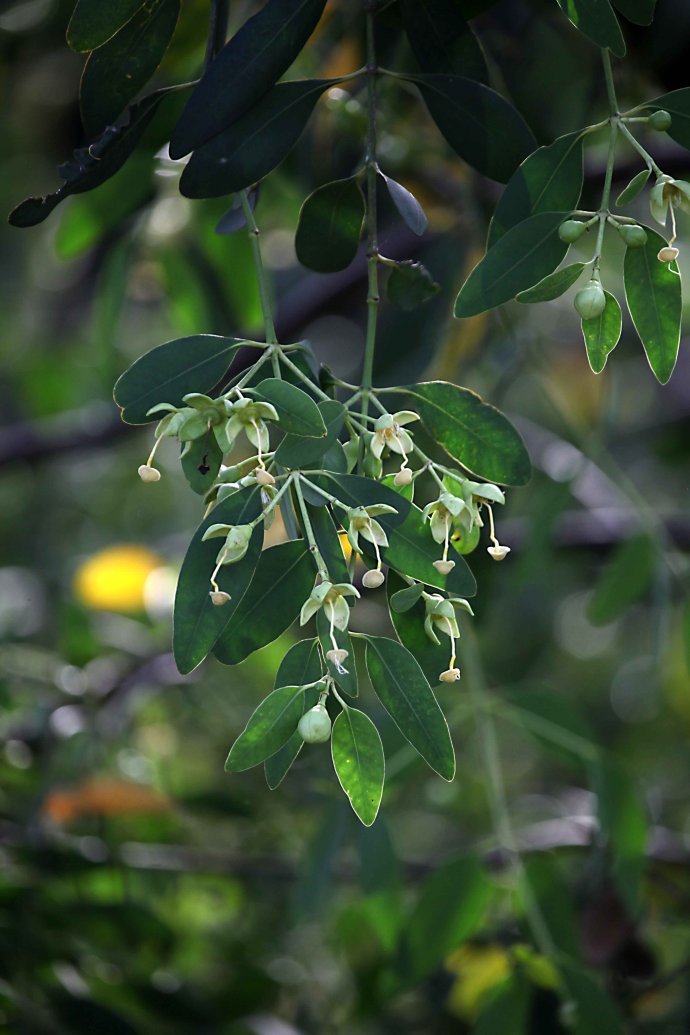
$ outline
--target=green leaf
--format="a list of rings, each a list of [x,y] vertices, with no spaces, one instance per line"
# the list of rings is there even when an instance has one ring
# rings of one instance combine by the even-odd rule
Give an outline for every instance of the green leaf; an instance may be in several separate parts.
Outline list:
[[[356,698],[359,692],[356,660],[352,640],[348,631],[334,627],[333,631],[338,648],[348,650],[348,656],[343,665],[344,672],[338,669],[333,663],[326,659],[327,668],[339,688],[351,697]],[[330,623],[324,611],[320,610],[317,614],[316,619],[317,630],[324,658],[332,648],[332,642],[330,636]]]
[[[328,507],[310,506],[307,502],[307,509],[318,549],[325,563],[332,582],[337,583],[348,583],[350,579],[347,565],[337,530],[332,516]]]
[[[517,294],[516,300],[521,303],[538,303],[555,299],[563,295],[579,278],[586,264],[582,262],[577,262],[562,268],[549,275],[532,288]]]
[[[181,466],[186,479],[192,490],[203,497],[212,486],[219,471],[223,458],[223,454],[212,432],[207,434],[186,444],[187,447],[181,457]]]
[[[280,164],[294,146],[305,127],[320,95],[339,79],[294,81],[278,84],[262,97],[255,106],[231,125],[194,152],[181,177],[180,188],[183,195],[192,198],[205,198],[225,195],[247,188],[260,180]]]
[[[590,366],[593,372],[598,374],[603,370],[608,356],[618,343],[622,329],[622,316],[620,306],[616,298],[605,290],[606,304],[602,313],[597,317],[582,320],[581,324]]]
[[[507,231],[491,248],[472,272],[462,287],[455,303],[455,315],[460,318],[474,316],[504,303],[537,284],[558,267],[567,253],[569,245],[559,240],[558,229],[568,213],[542,212],[530,217]]]
[[[318,639],[301,640],[293,645],[282,660],[275,678],[274,689],[288,685],[301,686],[318,681],[322,675],[322,663],[319,652]],[[265,760],[264,767],[267,784],[271,790],[277,789],[302,749],[304,742],[297,729],[285,744],[274,754]],[[305,691],[304,712],[315,706],[318,700],[319,690],[315,687],[308,687]]]
[[[685,87],[655,98],[648,107],[669,111],[672,117],[672,124],[666,132],[673,139],[687,149],[690,149],[690,87]]]
[[[637,197],[645,187],[651,174],[651,169],[645,168],[634,177],[619,195],[615,202],[618,207],[625,206]]]
[[[326,435],[316,440],[288,434],[279,445],[275,455],[276,463],[287,469],[315,467],[321,463],[324,456],[335,444],[344,422],[345,410],[341,403],[333,400],[325,400],[318,403],[318,409],[326,429]]]
[[[267,784],[271,790],[275,790],[283,780],[300,753],[305,743],[297,729],[279,750],[264,761],[264,771]],[[319,690],[313,686],[305,690],[304,701],[304,711],[307,711],[315,706],[319,697]]]
[[[267,549],[262,553],[252,582],[243,599],[241,609],[235,613],[214,646],[214,654],[223,664],[236,665],[255,651],[273,641],[295,621],[314,584],[314,568],[308,548],[303,540],[293,540]]]
[[[423,586],[418,583],[411,585],[406,585],[401,578],[402,588],[394,593],[390,598],[391,609],[398,614],[403,614],[411,609],[420,599],[423,592]]]
[[[351,178],[331,182],[320,187],[307,198],[301,207],[295,240],[296,253],[300,262],[309,269],[324,273],[345,269],[354,259],[358,251],[365,212],[364,199],[357,180]]]
[[[220,589],[231,594],[231,600],[222,606],[214,606],[209,598],[210,584],[209,579],[214,568],[220,544],[217,540],[201,541],[205,531],[213,524],[242,524],[255,519],[261,512],[260,491],[255,487],[240,490],[216,506],[200,525],[191,541],[183,562],[178,581],[175,599],[173,627],[173,650],[177,666],[182,675],[191,672],[207,655],[236,612],[252,579],[259,560],[263,538],[263,525],[259,524],[254,531],[245,557],[237,563],[221,567],[217,579]]]
[[[646,867],[646,849],[649,836],[649,825],[647,816],[636,781],[621,768],[604,756],[599,756],[593,770],[593,787],[597,795],[597,811],[600,829],[600,837],[612,856],[614,878],[633,915],[638,915],[640,906],[639,900],[640,886]]]
[[[418,662],[404,646],[389,638],[366,636],[366,665],[374,691],[404,736],[435,771],[447,781],[451,781],[455,774],[455,756],[447,723],[430,686]]]
[[[468,24],[456,0],[402,0],[401,9],[403,24],[412,49],[422,70],[426,72],[441,72],[461,76],[487,83],[489,78],[487,66],[482,49]]]
[[[438,686],[440,673],[448,668],[450,652],[450,640],[446,637],[439,637],[441,642],[438,646],[432,642],[424,631],[425,610],[424,601],[418,598],[416,602],[404,611],[399,611],[393,602],[393,597],[398,595],[405,583],[397,573],[389,572],[387,580],[387,590],[391,622],[400,641],[418,662],[431,687]]]
[[[250,718],[244,730],[233,744],[225,764],[225,770],[231,772],[244,771],[266,760],[284,745],[294,733],[297,725],[305,710],[304,689],[300,686],[285,686],[275,690],[259,705]]]
[[[206,334],[201,334],[172,340],[153,349],[137,360],[118,380],[114,389],[114,398],[121,411],[122,419],[131,424],[142,424],[160,420],[160,414],[148,415],[146,411],[162,401],[177,407],[183,407],[183,396],[192,392],[207,394],[223,377],[242,342],[238,339]]]
[[[303,390],[280,378],[267,378],[260,382],[255,391],[255,397],[274,406],[277,412],[280,425],[287,432],[303,437],[316,437],[321,438],[326,436],[326,428],[321,413],[313,399]]]
[[[400,948],[400,962],[408,982],[417,983],[430,975],[443,961],[448,954],[482,927],[492,895],[492,887],[481,861],[473,855],[466,855],[444,864],[425,880],[419,897],[403,928],[403,936]]]
[[[630,21],[638,25],[645,26],[650,25],[653,20],[656,0],[613,0],[613,6]]]
[[[511,177],[498,203],[490,225],[487,248],[493,247],[506,231],[538,213],[562,211],[567,214],[578,206],[583,184],[583,134],[579,131],[558,138],[552,144],[539,148],[526,158]]]
[[[573,1035],[623,1035],[627,1027],[615,1002],[599,985],[593,975],[585,971],[570,960],[564,959],[559,962],[559,968],[563,970],[568,989],[576,1004],[575,1023],[572,1029]]]
[[[101,0],[78,0],[68,26],[66,37],[68,45],[75,51],[82,52],[93,50],[105,43],[137,13],[143,5],[143,0],[110,0],[106,3]]]
[[[650,366],[657,379],[663,384],[667,383],[671,376],[677,359],[680,340],[682,305],[681,281],[677,263],[664,263],[657,259],[657,252],[667,243],[654,229],[646,227],[647,241],[643,247],[626,249],[624,264],[624,283],[628,308],[637,332],[641,340]]]
[[[588,619],[596,625],[604,625],[614,620],[648,591],[653,578],[657,557],[657,550],[653,541],[643,532],[622,542],[616,549],[611,560],[605,569],[597,585],[588,609]]]
[[[71,195],[93,190],[114,176],[122,167],[136,147],[144,131],[153,117],[160,101],[178,88],[165,88],[149,95],[129,108],[126,117],[116,129],[110,127],[87,147],[75,150],[73,159],[60,166],[59,173],[65,182],[54,192],[43,197],[29,197],[19,204],[9,215],[10,224],[21,228],[41,224],[60,202]]]
[[[173,159],[181,158],[224,131],[252,108],[259,106],[264,97],[294,61],[315,28],[325,6],[325,0],[268,0],[257,14],[248,20],[224,47],[198,83],[171,138],[170,154]]]
[[[403,260],[394,264],[390,271],[386,284],[387,295],[390,301],[398,305],[405,310],[411,310],[433,298],[441,289],[439,284],[434,281],[430,273],[421,263],[411,260]]]
[[[611,50],[618,57],[624,57],[626,52],[625,42],[616,16],[608,0],[558,0],[559,5],[572,23],[585,35],[599,47]]]
[[[80,107],[84,126],[88,136],[94,136],[104,131],[107,126],[112,125],[128,104],[152,77],[164,55],[175,29],[181,0],[148,0],[111,39],[90,54],[83,71],[80,86]]]
[[[485,85],[463,77],[438,74],[421,74],[410,77],[418,86],[431,115],[440,131],[453,150],[470,165],[483,174],[500,182],[506,182],[518,166],[533,149],[535,144],[533,135],[519,113],[500,95]]]
[[[480,1004],[481,1012],[472,1031],[472,1035],[494,1035],[498,1032],[510,1031],[512,1035],[529,1035],[528,1025],[531,999],[531,985],[522,974],[516,973],[506,982],[501,983],[490,995],[481,999]]]
[[[383,179],[392,200],[398,212],[409,229],[418,236],[423,236],[429,223],[421,205],[411,192],[401,184],[379,171],[379,175]]]
[[[383,792],[385,761],[380,737],[374,723],[361,711],[348,707],[338,715],[333,725],[331,746],[334,768],[341,786],[360,821],[366,826],[371,826],[377,815]]]
[[[426,428],[436,442],[468,471],[486,481],[519,486],[527,483],[531,475],[531,463],[522,439],[513,426],[499,410],[483,401],[476,393],[446,382],[436,381],[409,386],[405,389],[411,405],[418,413]]]

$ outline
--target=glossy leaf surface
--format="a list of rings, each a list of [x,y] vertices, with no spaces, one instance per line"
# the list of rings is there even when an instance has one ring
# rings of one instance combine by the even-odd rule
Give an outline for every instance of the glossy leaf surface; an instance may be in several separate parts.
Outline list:
[[[307,268],[324,273],[344,269],[353,261],[358,251],[365,212],[364,198],[356,180],[351,178],[331,182],[320,187],[307,198],[301,208],[295,239],[295,246],[298,259]]]
[[[365,826],[370,826],[374,821],[378,812],[383,791],[385,764],[381,739],[373,722],[362,712],[353,708],[347,708],[340,713],[333,724],[331,747],[334,767],[339,781],[357,816]]]
[[[109,0],[105,3],[101,0],[77,0],[66,34],[67,42],[72,49],[81,52],[93,50],[102,45],[133,17],[143,5],[143,0]]]
[[[275,455],[276,461],[283,467],[289,469],[300,467],[307,469],[321,463],[324,456],[335,444],[344,422],[345,410],[340,402],[324,400],[318,403],[318,409],[326,429],[326,436],[315,439],[287,434],[279,445]]]
[[[275,406],[281,428],[297,436],[322,438],[326,436],[326,429],[321,413],[313,399],[303,390],[280,378],[268,378],[261,381],[257,386],[254,397]]]
[[[641,340],[650,366],[657,379],[663,384],[667,383],[671,376],[677,359],[680,341],[682,306],[681,282],[677,262],[668,263],[657,260],[657,252],[666,245],[666,241],[653,229],[646,227],[647,241],[643,247],[626,249],[624,264],[624,281],[627,305],[637,332]]]
[[[600,373],[604,368],[608,356],[618,343],[622,329],[622,315],[619,303],[613,295],[606,291],[606,304],[602,313],[597,317],[582,320],[582,329],[586,347],[589,364],[594,373]]]
[[[533,287],[517,295],[516,300],[522,304],[538,303],[555,299],[564,294],[579,278],[585,266],[581,261],[562,268],[549,275]]]
[[[302,686],[285,686],[275,690],[259,705],[250,718],[245,729],[232,746],[225,764],[226,771],[237,772],[246,770],[262,762],[272,755],[286,743],[295,731],[297,725],[305,709],[304,692]]]
[[[410,230],[418,236],[423,236],[429,223],[421,205],[411,192],[401,184],[380,172],[379,174],[384,182],[392,200],[401,217]]]
[[[423,71],[448,73],[488,83],[488,71],[481,47],[468,24],[461,8],[455,0],[401,0],[401,11],[403,24],[413,51]]]
[[[611,50],[618,57],[625,57],[626,50],[625,43],[618,20],[612,7],[608,0],[557,0],[563,11],[572,23],[586,36],[599,47]]]

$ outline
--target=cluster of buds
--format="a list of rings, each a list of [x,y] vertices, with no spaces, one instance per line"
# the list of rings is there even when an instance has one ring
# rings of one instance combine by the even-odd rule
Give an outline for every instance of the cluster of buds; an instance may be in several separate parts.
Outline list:
[[[305,625],[319,610],[323,610],[330,624],[329,634],[332,647],[326,654],[327,658],[342,675],[348,673],[343,664],[348,656],[348,651],[339,647],[335,635],[335,628],[345,632],[348,626],[350,617],[350,607],[347,601],[347,597],[359,598],[360,594],[353,585],[346,583],[334,584],[325,579],[316,585],[302,607],[300,615],[300,626]]]
[[[348,510],[346,518],[347,522],[347,538],[354,552],[361,554],[360,536],[365,540],[373,545],[377,560],[377,568],[367,571],[364,575],[362,581],[365,588],[372,589],[380,587],[384,581],[380,548],[388,547],[388,538],[381,524],[375,519],[378,515],[398,513],[396,509],[384,504],[378,504],[365,507],[359,507]]]
[[[449,638],[451,642],[451,653],[448,668],[439,674],[439,680],[443,682],[454,682],[461,678],[460,670],[456,665],[457,641],[460,635],[455,610],[456,605],[472,615],[473,611],[468,601],[463,598],[446,598],[438,594],[431,594],[423,593],[426,613],[424,623],[425,633],[436,646],[440,645],[439,632]]]
[[[424,519],[429,520],[431,533],[436,542],[443,545],[442,558],[433,562],[436,569],[441,575],[449,575],[456,563],[448,558],[450,542],[475,542],[476,530],[484,526],[481,509],[485,508],[489,516],[489,532],[491,544],[486,550],[495,561],[503,560],[511,550],[496,539],[492,504],[504,504],[505,498],[503,491],[493,483],[480,483],[458,477],[446,480],[446,486],[441,492],[437,500],[430,503],[423,510]]]
[[[679,250],[674,246],[677,235],[675,209],[679,207],[686,212],[690,212],[690,183],[683,180],[677,180],[670,176],[660,175],[650,193],[649,201],[651,214],[661,225],[666,226],[670,213],[672,234],[666,246],[660,249],[657,256],[660,262],[669,263],[675,261],[679,254]]]
[[[219,537],[225,540],[216,557],[216,565],[210,577],[211,589],[209,594],[213,605],[220,606],[226,604],[231,598],[227,592],[220,590],[217,581],[217,576],[222,566],[238,562],[246,555],[255,524],[248,524],[232,526],[225,524],[211,524],[202,537],[202,542]]]

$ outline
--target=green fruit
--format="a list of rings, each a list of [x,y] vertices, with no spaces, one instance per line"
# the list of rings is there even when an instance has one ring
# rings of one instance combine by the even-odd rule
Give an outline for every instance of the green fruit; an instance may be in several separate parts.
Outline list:
[[[331,733],[331,721],[326,708],[323,704],[318,704],[303,715],[299,721],[297,729],[303,740],[307,743],[322,743],[329,740]]]
[[[462,530],[455,533],[451,540],[452,544],[456,551],[462,555],[468,554],[475,550],[479,543],[481,532],[479,525],[474,525],[470,531]]]
[[[598,281],[591,281],[588,286],[577,292],[574,301],[575,308],[582,319],[589,319],[597,317],[602,313],[606,305],[606,301],[605,292]]]
[[[586,229],[586,224],[578,220],[570,219],[560,225],[558,232],[560,238],[563,242],[572,243],[579,239]]]
[[[644,228],[638,225],[622,224],[617,227],[621,237],[627,246],[633,248],[645,246],[647,239],[647,234]]]
[[[652,128],[658,131],[667,131],[670,127],[672,123],[672,118],[669,112],[665,110],[658,110],[649,117],[649,123]]]

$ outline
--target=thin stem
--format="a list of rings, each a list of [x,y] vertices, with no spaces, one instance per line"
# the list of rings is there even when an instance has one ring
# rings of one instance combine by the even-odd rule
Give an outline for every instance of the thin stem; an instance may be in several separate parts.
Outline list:
[[[318,573],[323,580],[329,581],[329,573],[326,565],[317,545],[313,530],[300,484],[300,479],[298,476],[294,481],[295,492],[298,502],[305,534],[309,547],[310,551],[313,555],[317,565]]]
[[[622,134],[628,141],[631,145],[640,155],[649,169],[654,172],[657,177],[663,176],[663,172],[640,142],[634,136],[623,122],[620,122],[620,130]]]
[[[611,116],[619,115],[618,104],[613,77],[610,55],[609,51],[605,48],[601,50],[608,101]]]
[[[275,348],[274,352],[280,361],[311,389],[320,399],[327,401],[331,401],[331,397],[309,378],[280,348]]]
[[[361,384],[362,398],[362,413],[366,418],[372,385],[379,301],[377,211],[376,111],[376,94],[377,72],[374,36],[374,17],[371,9],[366,10],[367,100],[367,110],[368,122],[365,159],[367,196],[366,214],[368,275],[367,324]],[[361,474],[365,452],[361,446],[358,467]]]
[[[267,280],[263,263],[260,244],[260,234],[248,196],[247,190],[241,190],[239,194],[242,209],[248,229],[252,250],[264,323],[266,343],[273,345],[277,344],[277,340],[268,288]],[[275,375],[279,377],[278,357],[272,354],[272,359]]]
[[[594,254],[594,275],[598,277],[607,215],[609,207],[613,174],[615,163],[615,149],[619,125],[617,117],[612,116],[610,120],[610,132],[606,171],[604,184],[602,192],[601,206],[599,216],[599,224]]]
[[[282,486],[277,490],[276,494],[269,502],[258,517],[251,523],[251,528],[255,527],[269,515],[280,501],[283,496],[290,486],[295,480],[295,475],[289,474]]]
[[[345,511],[350,509],[347,504],[344,503],[332,494],[324,490],[319,486],[314,483],[308,478],[304,476],[304,472],[301,470],[300,475],[301,480],[312,489],[324,497],[327,501]]]

